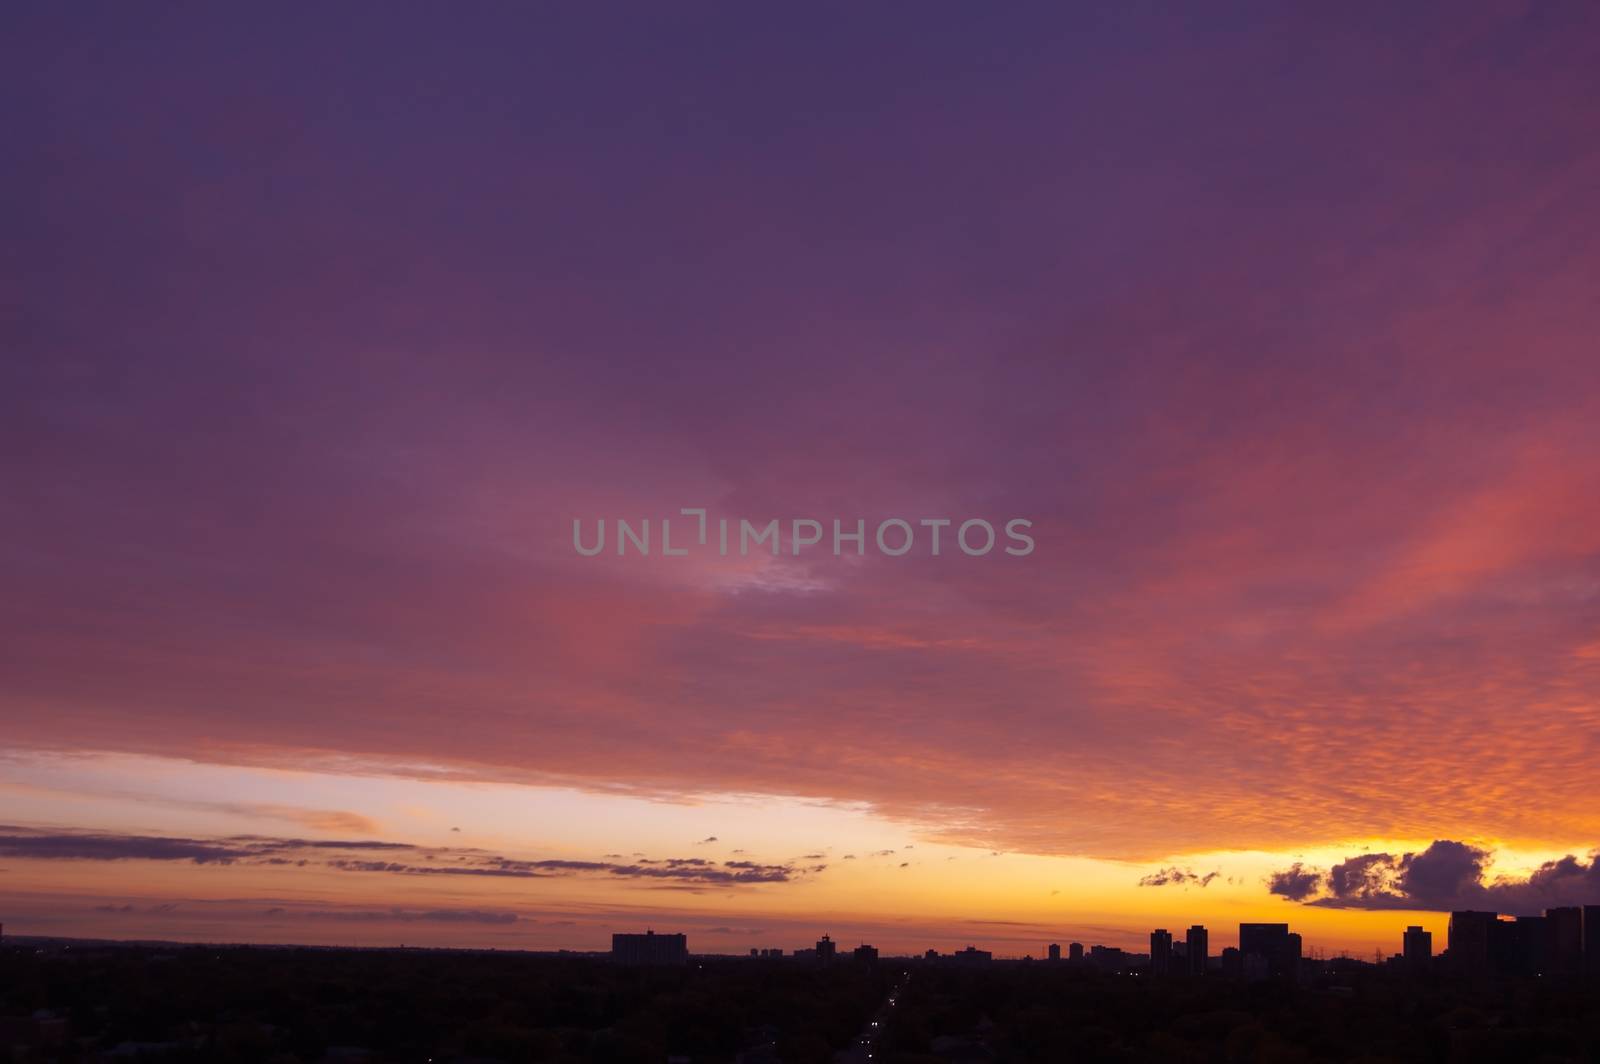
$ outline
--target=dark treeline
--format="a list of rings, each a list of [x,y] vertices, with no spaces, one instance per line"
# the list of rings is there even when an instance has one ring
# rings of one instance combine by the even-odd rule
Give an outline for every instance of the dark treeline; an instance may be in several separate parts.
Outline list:
[[[1153,978],[1048,962],[999,963],[975,968],[910,961],[821,965],[782,960],[696,958],[682,968],[629,968],[592,957],[502,953],[94,945],[16,946],[0,951],[0,1057],[27,1060],[384,1061],[737,1062],[741,1064],[825,1064],[843,1049],[866,1061],[862,1032],[871,1032],[871,1064],[927,1064],[957,1061],[1600,1061],[1600,980],[1531,978],[1471,981],[1343,961],[1308,979]]]
[[[29,1045],[30,1060],[95,1060],[116,1049],[141,1059],[244,1061],[396,1060],[614,1061],[662,1063],[670,1053],[697,1061],[732,1060],[751,1046],[764,1046],[780,1060],[826,1062],[860,1030],[886,993],[887,980],[875,969],[818,970],[777,963],[709,959],[680,969],[624,968],[593,958],[495,952],[97,946],[38,952],[13,945],[0,953],[0,1060],[11,1047]]]
[[[1236,1062],[1355,1061],[1600,1061],[1600,983],[1541,979],[1476,982],[1433,976],[1417,978],[1354,961],[1313,980],[1159,979],[1041,963],[1001,965],[975,971],[936,966],[916,970],[885,1037],[883,1061],[894,1064],[958,1060]]]

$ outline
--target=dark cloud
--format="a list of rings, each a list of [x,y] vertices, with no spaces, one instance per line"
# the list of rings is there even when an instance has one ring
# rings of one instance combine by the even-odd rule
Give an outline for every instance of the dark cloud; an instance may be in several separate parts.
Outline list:
[[[185,838],[78,834],[29,834],[0,834],[0,857],[38,859],[115,861],[133,859],[228,864],[240,859],[260,855],[259,848],[220,842],[207,842]]]
[[[762,865],[744,861],[728,863],[723,869],[684,864],[614,866],[607,870],[613,875],[641,878],[663,878],[678,879],[693,883],[717,884],[764,883],[787,882],[799,875],[801,870],[785,865]]]
[[[1138,883],[1139,886],[1192,885],[1204,887],[1220,876],[1220,872],[1216,871],[1200,874],[1188,869],[1169,867],[1149,874],[1141,878]]]
[[[95,905],[94,910],[100,912],[122,914],[130,914],[141,911],[153,914],[163,914],[176,911],[180,906],[175,902],[153,904],[144,910],[140,910],[131,904],[125,904],[120,906],[112,904]]]
[[[1297,862],[1288,869],[1273,873],[1269,879],[1269,892],[1286,898],[1293,901],[1302,901],[1316,894],[1321,887],[1325,874],[1320,869],[1306,868],[1301,862]]]
[[[238,862],[285,864],[290,859],[275,855],[296,851],[406,851],[418,849],[410,844],[362,840],[310,840],[243,835],[205,841],[180,837],[128,835],[89,832],[41,832],[23,828],[0,827],[0,857],[29,859],[113,861],[124,860],[188,861],[198,864],[232,864]]]
[[[440,909],[420,911],[411,911],[395,909],[370,911],[352,910],[307,910],[287,914],[292,916],[310,919],[358,922],[410,922],[465,923],[503,925],[517,922],[519,918],[513,913],[473,910]]]
[[[646,880],[675,880],[690,884],[728,885],[787,882],[798,877],[823,871],[826,865],[763,864],[745,860],[718,863],[702,858],[641,858],[632,862],[549,859],[523,860],[474,849],[426,848],[411,844],[365,840],[338,841],[238,836],[214,840],[82,832],[39,832],[21,828],[0,828],[0,857],[51,860],[135,860],[180,861],[202,864],[315,865],[353,873],[529,879],[587,874]],[[412,860],[394,860],[370,855],[374,852],[404,854]]]
[[[393,862],[336,859],[326,862],[327,866],[344,871],[374,873],[389,873],[411,875],[468,876],[527,879],[542,878],[556,874],[536,871],[525,867],[508,867],[497,865],[482,866],[474,865],[450,865],[422,866]]]
[[[1491,854],[1483,848],[1455,840],[1436,840],[1421,852],[1399,854],[1373,853],[1352,856],[1324,872],[1297,864],[1272,875],[1267,882],[1270,892],[1301,903],[1337,908],[1449,910],[1480,909],[1511,913],[1536,913],[1549,906],[1600,903],[1600,851],[1591,852],[1587,860],[1571,855],[1544,864],[1524,878],[1503,875],[1488,879]]]

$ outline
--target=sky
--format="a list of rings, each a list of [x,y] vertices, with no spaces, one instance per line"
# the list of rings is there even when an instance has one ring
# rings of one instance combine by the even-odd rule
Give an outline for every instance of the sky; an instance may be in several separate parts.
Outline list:
[[[1287,10],[1280,5],[732,5],[9,5],[0,17],[0,189],[0,919],[9,933],[184,940],[605,948],[612,930],[684,930],[707,953],[806,945],[823,933],[900,952],[975,944],[1016,956],[1069,940],[1139,947],[1152,927],[1208,923],[1219,949],[1240,920],[1287,920],[1322,952],[1394,953],[1407,923],[1442,930],[1452,907],[1521,912],[1600,898],[1600,300],[1600,9],[1556,1]],[[736,546],[744,522],[780,521],[779,553]],[[955,535],[964,521],[988,521],[996,547],[969,555]],[[903,555],[873,537],[895,518],[913,535]],[[649,554],[620,539],[622,520],[654,531]],[[822,542],[794,551],[795,521],[816,521]]]

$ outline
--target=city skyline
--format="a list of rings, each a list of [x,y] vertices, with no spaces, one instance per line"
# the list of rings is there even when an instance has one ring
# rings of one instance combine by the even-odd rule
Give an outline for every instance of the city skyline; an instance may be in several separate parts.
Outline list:
[[[1542,913],[1600,899],[1600,336],[1600,7],[1443,2],[1347,12],[1243,3],[1105,9],[684,8],[11,6],[0,17],[0,81],[14,121],[2,142],[0,331],[0,920],[12,935],[601,950],[618,927],[671,928],[728,954],[831,934],[892,952],[980,947],[1002,957],[1075,941],[1127,948],[1190,928],[1287,923],[1318,951],[1392,954],[1409,925],[1445,942],[1451,912]],[[720,519],[779,524],[774,539],[717,549]]]

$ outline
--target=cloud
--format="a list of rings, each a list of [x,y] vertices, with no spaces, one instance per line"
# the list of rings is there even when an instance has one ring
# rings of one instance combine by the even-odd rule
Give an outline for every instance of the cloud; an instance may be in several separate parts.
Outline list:
[[[1487,875],[1493,859],[1490,850],[1457,840],[1436,840],[1422,851],[1399,854],[1369,853],[1352,856],[1323,872],[1297,863],[1268,877],[1268,891],[1293,901],[1330,908],[1450,910],[1483,909],[1513,914],[1536,913],[1547,907],[1600,903],[1600,849],[1590,853],[1587,859],[1568,855],[1540,866],[1525,876]]]
[[[1305,867],[1302,863],[1296,862],[1290,868],[1273,873],[1269,879],[1269,892],[1294,901],[1302,901],[1314,895],[1321,887],[1325,874],[1321,870]]]
[[[785,883],[824,871],[826,865],[768,864],[745,860],[716,862],[703,858],[641,858],[633,862],[579,860],[562,858],[523,859],[467,848],[427,847],[406,843],[371,840],[311,840],[241,835],[214,840],[84,832],[41,832],[12,827],[0,829],[0,857],[41,860],[112,861],[132,860],[181,861],[205,865],[254,864],[272,866],[318,865],[343,872],[430,877],[474,877],[528,879],[589,875],[646,881],[674,880],[686,884],[730,886]],[[373,858],[373,851],[394,855]]]
[[[1203,874],[1196,873],[1191,870],[1177,867],[1169,867],[1146,875],[1138,881],[1138,886],[1193,885],[1204,887],[1220,876],[1220,871],[1214,871]]]
[[[467,923],[472,924],[505,925],[518,922],[519,917],[515,913],[465,909],[437,909],[417,911],[397,909],[364,911],[358,910],[306,910],[286,912],[277,908],[272,914],[317,920],[328,920],[366,923],[385,922]]]
[[[141,912],[157,915],[170,913],[178,910],[179,904],[175,902],[168,902],[151,905],[144,910],[140,910],[131,904],[124,904],[119,906],[114,904],[102,904],[94,907],[94,911],[106,913],[125,914],[131,914]]]
[[[11,827],[0,830],[0,857],[31,859],[108,861],[127,860],[188,861],[198,864],[227,864],[264,857],[281,851],[311,847],[339,846],[345,848],[363,848],[379,844],[357,842],[337,844],[329,843],[309,843],[302,840],[263,840],[248,835],[217,840],[201,840],[177,837],[121,835],[89,833],[46,833]]]
[[[197,803],[187,803],[199,808],[211,808],[236,815],[288,821],[314,830],[352,834],[377,834],[381,828],[372,818],[350,811],[317,809],[266,803]]]
[[[15,187],[49,190],[48,219],[8,230],[17,262],[50,262],[88,246],[125,289],[89,316],[99,272],[35,269],[19,288],[29,349],[0,370],[5,745],[567,786],[654,796],[784,792],[940,826],[927,841],[1154,862],[1183,848],[1293,851],[1347,837],[1519,838],[1565,848],[1589,837],[1600,696],[1593,590],[1600,575],[1600,368],[1585,345],[1600,329],[1591,287],[1600,213],[1554,209],[1599,162],[1592,107],[1561,90],[1590,80],[1597,5],[1521,19],[1512,6],[1461,20],[1447,49],[1405,32],[1405,5],[1374,6],[1372,33],[1324,33],[1317,72],[1287,80],[1264,58],[1322,17],[1297,4],[1205,45],[1135,15],[1106,29],[1114,52],[1139,41],[1134,69],[1037,49],[1009,85],[929,79],[924,47],[849,66],[857,99],[911,83],[937,94],[818,158],[806,129],[775,132],[763,167],[816,174],[815,194],[762,201],[710,123],[685,122],[667,196],[618,205],[609,182],[581,180],[647,147],[552,128],[539,145],[496,143],[496,166],[456,166],[453,202],[482,203],[474,173],[527,186],[498,211],[344,212],[330,225],[328,205],[382,193],[381,206],[435,202],[442,163],[428,149],[464,126],[447,105],[413,117],[417,134],[341,155],[327,182],[284,183],[271,213],[180,150],[202,93],[105,93],[103,122],[76,125],[69,167],[44,121],[12,134]],[[749,560],[660,557],[659,519],[713,486],[732,519],[901,512],[1034,518],[1039,550],[1024,558],[876,554]],[[88,84],[145,84],[168,44],[143,40],[14,50],[43,107],[71,110]],[[651,516],[658,548],[650,559],[576,558],[565,527],[574,514]],[[1019,83],[1036,99],[1117,97],[1119,118],[1037,134],[1036,110],[998,106]],[[641,248],[694,240],[710,254],[609,277],[602,312],[592,271],[571,268],[578,233],[599,261],[645,261]],[[1257,153],[1234,150],[1227,127],[1282,145],[1278,207],[1242,213],[1237,192],[1262,180]],[[331,114],[324,135],[275,144],[285,173],[310,173],[330,148],[372,135]],[[715,71],[626,64],[688,101]],[[1229,123],[1217,137],[1182,128],[1174,86]],[[1142,158],[1139,181],[1115,167],[1074,167],[1066,142],[1097,158]],[[522,270],[497,270],[507,234],[568,228],[519,246]],[[1500,145],[1502,165],[1462,167],[1462,144]],[[951,152],[976,143],[1013,166],[977,168]],[[938,351],[938,372],[910,374],[901,351]],[[1049,19],[1033,38],[1100,48]],[[970,279],[1010,277],[1024,263],[1030,280],[998,294]],[[1119,246],[1147,254],[1106,255],[1105,219],[1124,219]],[[191,287],[180,317],[159,285],[181,275]],[[981,229],[941,204],[986,203]],[[980,323],[998,313],[1012,326],[1003,346]],[[139,153],[118,150],[127,128],[148,129]],[[351,269],[352,262],[412,262],[405,272]],[[240,83],[272,83],[272,69],[239,68]],[[250,342],[273,333],[273,372]],[[767,88],[796,83],[783,55]],[[548,85],[584,83],[557,62]],[[443,365],[434,331],[459,338]],[[676,359],[687,342],[716,357]]]

